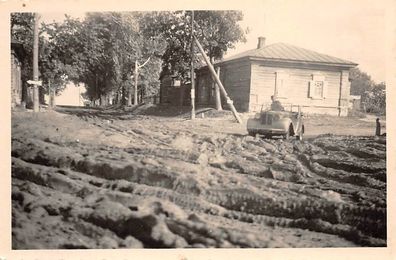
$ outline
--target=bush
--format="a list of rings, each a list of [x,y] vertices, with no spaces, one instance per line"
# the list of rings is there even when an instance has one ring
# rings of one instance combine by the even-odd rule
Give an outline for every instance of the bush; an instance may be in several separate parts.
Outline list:
[[[375,85],[372,91],[366,91],[363,97],[364,103],[363,101],[364,109],[367,113],[373,113],[381,115],[385,115],[386,113],[386,90],[385,92],[386,87],[384,82],[383,81],[382,83]]]
[[[367,117],[366,113],[359,110],[353,109],[349,109],[348,112],[348,117],[352,117],[365,118]]]

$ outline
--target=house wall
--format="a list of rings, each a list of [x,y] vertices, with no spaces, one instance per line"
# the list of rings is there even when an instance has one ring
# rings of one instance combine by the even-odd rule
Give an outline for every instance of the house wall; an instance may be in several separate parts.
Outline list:
[[[251,73],[251,67],[249,61],[243,61],[239,62],[235,62],[222,65],[220,69],[220,78],[228,94],[233,101],[235,108],[240,112],[245,112],[249,111],[249,104],[250,100],[249,95],[250,95]]]
[[[21,69],[21,63],[15,53],[12,50],[11,61],[11,106],[14,107],[21,104],[22,98],[22,90]]]
[[[350,86],[348,78],[349,76],[349,71],[333,67],[306,65],[277,64],[269,62],[257,62],[253,61],[251,68],[251,84],[249,110],[254,111],[260,110],[262,104],[267,105],[271,104],[271,95],[275,95],[275,88],[277,81],[277,72],[286,75],[281,93],[279,99],[284,106],[301,106],[303,111],[307,113],[318,113],[346,116],[349,99]],[[310,81],[313,80],[313,75],[317,75],[324,78],[327,85],[327,90],[324,98],[312,98],[309,93]]]
[[[197,73],[196,74],[196,78],[195,85],[196,91],[195,93],[196,103],[200,105],[212,105],[214,101],[214,83],[208,70],[202,70]]]
[[[160,103],[163,104],[170,103],[170,98],[171,100],[170,94],[170,90],[169,90],[172,84],[172,79],[170,76],[166,75],[161,79],[160,88]]]
[[[350,84],[351,86],[349,79],[349,70],[342,70],[341,75],[341,90],[340,97],[340,115],[345,116],[348,114],[348,110],[350,94]]]
[[[175,86],[173,80],[170,76],[165,76],[161,79],[160,90],[160,103],[163,104],[168,104],[176,106],[179,106],[190,105],[191,101],[190,96],[191,84],[179,85],[181,86]]]
[[[250,63],[246,60],[241,62],[237,62],[220,65],[220,79],[227,93],[233,102],[236,109],[240,112],[245,112],[249,110],[250,75],[251,77]],[[196,91],[197,103],[201,105],[215,105],[215,100],[214,83],[208,69],[206,68],[197,72]],[[225,107],[226,105],[224,97],[222,97],[222,102]]]

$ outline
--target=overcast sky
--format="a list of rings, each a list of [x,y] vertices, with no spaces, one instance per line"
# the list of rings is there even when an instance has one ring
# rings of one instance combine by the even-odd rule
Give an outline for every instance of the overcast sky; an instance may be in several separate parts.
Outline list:
[[[229,52],[229,56],[245,50],[256,48],[258,36],[265,36],[267,44],[282,42],[291,44],[358,63],[360,68],[368,73],[376,82],[385,81],[385,42],[386,38],[385,25],[385,1],[381,0],[370,1],[362,0],[356,1],[312,0],[301,0],[295,1],[284,0],[264,1],[253,8],[249,7],[244,12],[245,16],[242,25],[249,27],[250,32],[247,36],[247,43],[238,45],[236,49]]]
[[[266,44],[281,42],[287,43],[358,63],[360,68],[371,76],[376,82],[385,81],[385,42],[386,38],[385,25],[385,14],[386,0],[351,0],[347,1],[331,0],[266,0],[264,1],[256,1],[252,4],[238,5],[232,4],[226,8],[243,10],[244,20],[241,24],[244,28],[248,27],[250,31],[247,35],[247,42],[238,44],[236,49],[230,50],[226,56],[233,55],[246,50],[256,48],[258,36],[266,36]],[[43,21],[48,22],[55,20],[59,21],[63,19],[64,13],[54,12],[49,13],[41,12]],[[83,10],[67,13],[74,17],[83,17]],[[77,94],[78,90],[73,88],[73,93],[68,93],[72,95]]]

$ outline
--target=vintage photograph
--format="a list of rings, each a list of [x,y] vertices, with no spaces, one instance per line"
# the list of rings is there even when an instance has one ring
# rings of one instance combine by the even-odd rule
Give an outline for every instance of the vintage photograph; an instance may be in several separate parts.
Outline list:
[[[62,12],[11,12],[10,16],[11,168],[11,239],[13,250],[38,249],[201,248],[328,248],[387,247],[386,84],[385,69],[385,2],[329,1],[288,1],[287,5],[250,6],[240,10],[214,9],[96,11]]]

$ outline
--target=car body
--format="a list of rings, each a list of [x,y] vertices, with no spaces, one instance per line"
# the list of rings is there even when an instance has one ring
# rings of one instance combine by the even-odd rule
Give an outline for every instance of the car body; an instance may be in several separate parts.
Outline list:
[[[286,140],[291,136],[295,136],[301,141],[303,137],[304,131],[303,116],[299,107],[298,112],[286,111],[262,110],[253,117],[248,119],[247,124],[247,128],[249,135],[254,136],[259,135],[263,135],[264,137],[283,136]]]

